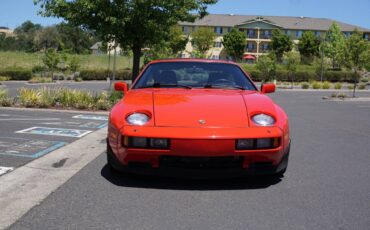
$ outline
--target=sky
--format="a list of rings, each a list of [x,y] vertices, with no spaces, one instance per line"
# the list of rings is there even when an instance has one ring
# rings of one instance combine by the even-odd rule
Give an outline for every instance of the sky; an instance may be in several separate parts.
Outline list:
[[[328,18],[354,25],[370,29],[370,0],[283,0],[219,0],[217,4],[209,7],[209,13],[226,14],[255,15],[266,16],[299,16],[323,18]],[[61,19],[51,18],[44,18],[37,15],[38,7],[34,5],[32,0],[0,0],[0,26],[5,26],[13,29],[20,25],[27,20],[46,26],[61,22]]]

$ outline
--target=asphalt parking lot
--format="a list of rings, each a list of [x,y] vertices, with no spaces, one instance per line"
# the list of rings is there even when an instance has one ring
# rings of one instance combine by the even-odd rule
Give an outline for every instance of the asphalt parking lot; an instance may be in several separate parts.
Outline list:
[[[370,102],[343,102],[325,101],[320,98],[330,93],[281,91],[271,96],[289,113],[292,134],[292,143],[291,156],[287,173],[282,179],[257,178],[232,180],[198,181],[157,178],[111,174],[107,167],[104,153],[75,175],[71,179],[10,227],[10,229],[277,229],[369,229],[370,223],[370,166],[370,121]],[[361,93],[362,96],[370,96],[369,93]]]
[[[106,127],[107,123],[107,113],[101,113],[95,114],[80,112],[75,113],[67,112],[58,112],[49,110],[34,110],[22,109],[0,108],[0,169],[0,175],[6,171],[12,170],[17,167],[21,166],[35,159],[39,158],[80,138],[96,130]]]

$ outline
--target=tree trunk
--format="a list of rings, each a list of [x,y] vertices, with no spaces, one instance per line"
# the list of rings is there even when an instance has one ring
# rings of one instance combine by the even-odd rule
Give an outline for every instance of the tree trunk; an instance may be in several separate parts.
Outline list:
[[[355,70],[354,84],[353,87],[353,99],[355,96],[357,84],[357,77],[358,79],[357,73],[358,75],[357,71],[357,67]]]
[[[134,80],[138,77],[140,69],[140,65],[141,51],[141,46],[139,45],[134,45],[132,51],[133,49],[133,62],[132,77],[132,81],[136,81]]]

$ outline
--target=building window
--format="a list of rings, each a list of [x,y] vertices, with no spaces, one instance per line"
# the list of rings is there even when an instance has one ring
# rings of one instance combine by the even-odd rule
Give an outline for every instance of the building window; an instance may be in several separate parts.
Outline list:
[[[215,60],[219,60],[220,58],[220,56],[218,55],[212,55],[211,59]]]
[[[215,33],[218,34],[222,34],[223,32],[223,28],[221,27],[215,27],[214,30]]]
[[[214,45],[215,48],[221,48],[222,46],[222,42],[215,42]]]
[[[231,32],[232,28],[233,27],[228,27],[227,31],[230,32]]]
[[[321,32],[319,31],[315,31],[315,35],[316,37],[320,37],[321,36]]]
[[[364,34],[364,38],[365,40],[369,40],[369,34]]]
[[[351,32],[344,32],[344,34],[346,37],[350,37],[351,36]]]
[[[256,47],[255,44],[256,43],[248,43],[246,47],[248,52],[250,52],[254,51]]]
[[[302,34],[302,32],[303,31],[300,30],[296,31],[296,36],[297,38],[301,38]]]
[[[256,37],[255,30],[251,29],[248,29],[247,32],[247,36],[250,38],[255,38]]]
[[[189,29],[187,26],[183,26],[182,29],[183,32],[186,33],[190,30]]]
[[[289,30],[285,30],[285,34],[288,36],[291,36],[291,31]]]

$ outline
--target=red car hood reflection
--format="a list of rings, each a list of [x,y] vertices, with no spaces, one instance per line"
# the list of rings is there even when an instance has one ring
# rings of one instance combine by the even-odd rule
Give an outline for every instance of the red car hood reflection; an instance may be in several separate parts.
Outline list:
[[[239,91],[229,90],[200,90],[194,89],[192,90],[173,89],[169,90],[156,90],[153,92],[153,96],[155,123],[156,126],[174,127],[248,127],[249,122],[247,109],[242,95]]]

